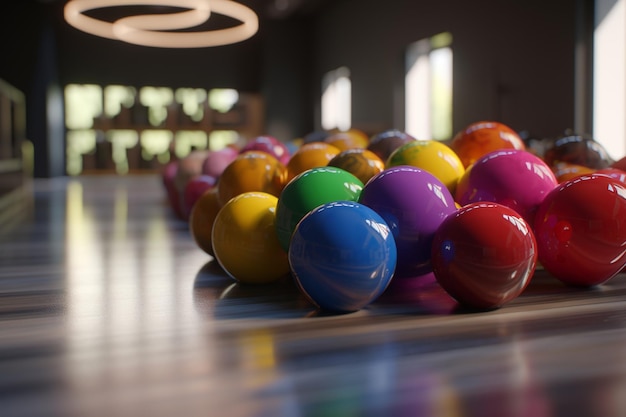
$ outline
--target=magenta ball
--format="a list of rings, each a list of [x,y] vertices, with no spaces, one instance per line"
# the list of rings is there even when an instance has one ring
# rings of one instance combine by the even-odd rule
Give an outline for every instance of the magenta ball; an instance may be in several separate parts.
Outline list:
[[[275,157],[284,165],[288,163],[291,155],[287,146],[279,140],[271,136],[258,136],[251,140],[241,148],[240,153],[248,151],[260,151],[268,153]]]
[[[543,200],[558,184],[556,177],[548,165],[538,157],[531,153],[523,150],[508,149],[495,151],[485,155],[472,164],[458,182],[455,196],[458,203],[462,206],[477,202],[492,202],[504,205],[516,211],[529,223],[533,224],[534,214]]]
[[[196,202],[204,192],[214,187],[218,180],[214,177],[206,175],[199,175],[191,178],[186,184],[183,192],[182,201],[182,207],[185,219],[189,219],[192,209]]]
[[[202,173],[211,177],[218,178],[229,164],[236,159],[239,154],[238,150],[232,147],[225,147],[224,149],[209,152],[202,165]]]
[[[503,205],[485,202],[468,204],[444,221],[435,235],[432,252],[433,270],[437,280],[448,293],[462,304],[470,308],[485,309],[497,308],[511,301],[520,295],[528,285],[534,273],[538,256],[537,243],[530,225],[515,211]]]
[[[397,267],[394,277],[401,278],[410,278],[423,275],[432,271],[431,260],[431,245],[434,234],[445,218],[456,211],[454,199],[443,183],[427,171],[411,166],[397,166],[385,170],[370,179],[361,192],[359,202],[375,210],[388,224],[394,236],[398,253]]]

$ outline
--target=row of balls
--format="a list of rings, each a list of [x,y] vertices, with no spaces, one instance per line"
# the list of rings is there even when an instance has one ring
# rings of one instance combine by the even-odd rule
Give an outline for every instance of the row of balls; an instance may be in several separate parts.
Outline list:
[[[197,245],[215,258],[227,273],[239,282],[265,284],[290,274],[310,301],[325,310],[350,311],[361,309],[378,298],[393,280],[407,280],[433,273],[443,288],[460,303],[475,308],[487,309],[499,307],[520,295],[531,280],[538,261],[558,279],[573,285],[599,285],[616,275],[625,265],[626,204],[623,180],[597,170],[559,182],[552,166],[538,156],[524,149],[523,142],[500,123],[480,122],[465,130],[481,140],[457,140],[457,144],[415,139],[397,130],[384,132],[365,142],[352,132],[343,132],[305,143],[281,163],[274,149],[260,150],[260,143],[271,143],[268,137],[257,138],[235,153],[219,174],[204,183],[206,187],[192,203],[187,219]],[[178,201],[184,201],[191,184],[205,174],[189,177],[183,192],[177,190]]]

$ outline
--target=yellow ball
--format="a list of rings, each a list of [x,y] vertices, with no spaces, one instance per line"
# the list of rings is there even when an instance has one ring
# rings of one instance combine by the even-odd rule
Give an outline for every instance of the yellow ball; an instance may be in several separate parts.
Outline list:
[[[402,165],[410,165],[427,171],[433,175],[443,183],[454,196],[458,181],[462,177],[465,172],[465,168],[460,159],[452,149],[444,143],[434,140],[416,140],[403,145],[394,151],[389,157],[386,163],[386,168]]]
[[[277,197],[263,192],[245,192],[229,200],[219,211],[214,222],[212,232],[212,242],[214,255],[220,265],[232,278],[243,283],[260,284],[273,282],[287,275],[290,270],[287,253],[282,249],[276,233],[275,220]]]

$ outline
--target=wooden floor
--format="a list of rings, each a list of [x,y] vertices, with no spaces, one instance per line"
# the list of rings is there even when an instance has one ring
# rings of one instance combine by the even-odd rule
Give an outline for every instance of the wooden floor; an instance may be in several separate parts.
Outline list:
[[[620,275],[600,288],[584,290],[565,287],[543,272],[537,272],[527,292],[510,304],[494,312],[464,312],[432,280],[393,287],[371,307],[355,313],[340,315],[318,314],[289,281],[266,287],[243,287],[224,275],[213,261],[196,247],[185,224],[171,217],[158,176],[106,177],[70,179],[36,180],[32,185],[32,198],[22,223],[4,227],[0,240],[0,416],[225,416],[478,416],[483,417],[626,416],[626,277]]]

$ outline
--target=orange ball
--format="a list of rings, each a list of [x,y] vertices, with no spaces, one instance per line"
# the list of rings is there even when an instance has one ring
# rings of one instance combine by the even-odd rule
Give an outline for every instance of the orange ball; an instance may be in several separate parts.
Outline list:
[[[478,159],[488,153],[501,149],[513,149],[526,150],[524,143],[518,134],[511,128],[499,122],[487,121],[482,121],[471,124],[463,130],[457,133],[450,143],[450,147],[458,156],[466,169]]]
[[[332,132],[323,141],[339,148],[342,152],[343,150],[359,148],[367,148],[370,139],[361,131],[354,129],[349,129],[351,130]]]
[[[288,177],[289,181],[299,174],[309,169],[318,167],[327,166],[329,161],[342,151],[338,148],[325,142],[312,142],[301,146],[291,157],[287,165]]]
[[[240,155],[226,167],[222,174],[219,178],[217,186],[218,192],[218,200],[221,205],[225,205],[230,199],[242,193],[255,191],[264,192],[275,196],[279,196],[287,181],[287,168],[274,157],[266,152],[256,151],[248,151]]]
[[[190,231],[194,240],[198,247],[208,254],[214,256],[211,237],[213,224],[218,213],[221,207],[219,203],[216,188],[212,188],[204,192],[196,202],[192,208],[189,220]]]
[[[343,169],[349,172],[355,176],[365,185],[371,178],[385,169],[385,164],[378,156],[371,151],[359,148],[343,150],[329,161],[328,166],[332,166]]]
[[[552,169],[559,184],[568,181],[581,175],[594,173],[596,170],[585,166],[563,162],[560,162],[555,164]]]

